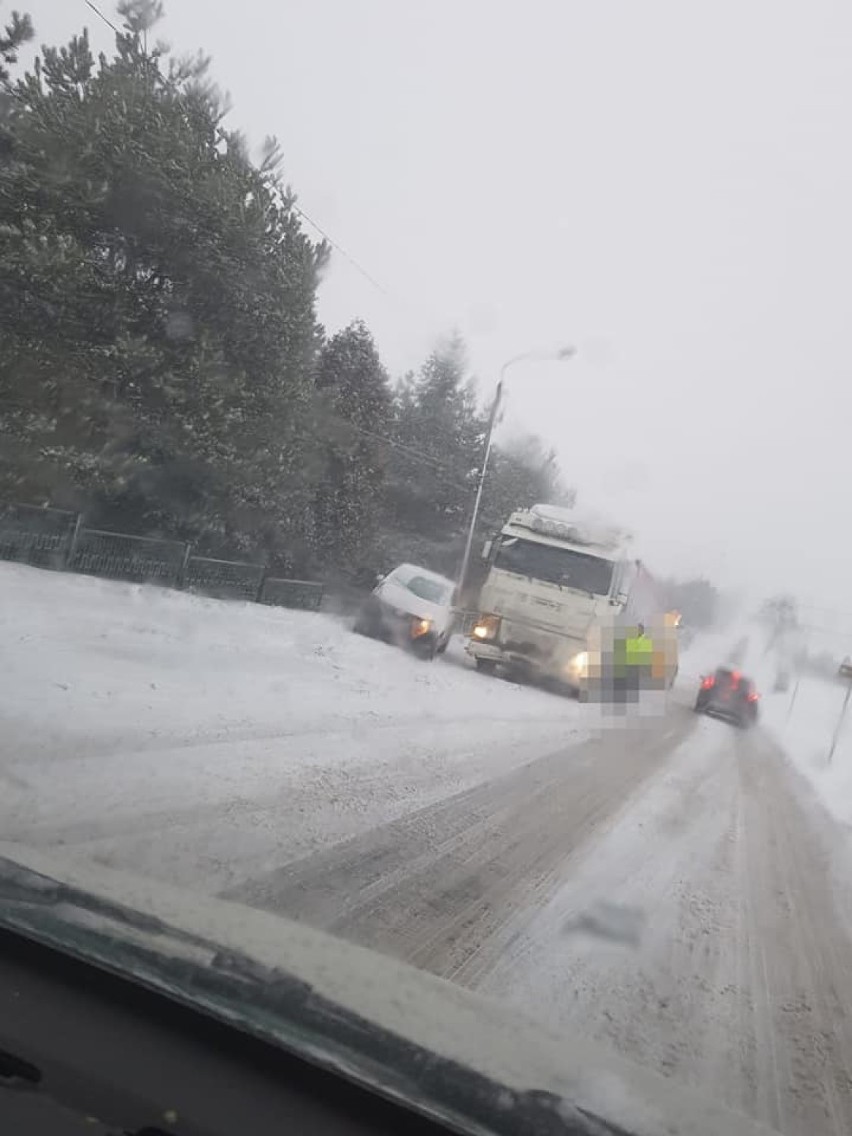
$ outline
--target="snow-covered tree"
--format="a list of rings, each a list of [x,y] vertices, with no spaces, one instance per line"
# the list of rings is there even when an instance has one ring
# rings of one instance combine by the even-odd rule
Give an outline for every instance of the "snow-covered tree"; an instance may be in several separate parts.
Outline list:
[[[327,250],[310,242],[273,164],[254,166],[240,138],[224,127],[224,106],[207,74],[206,60],[174,61],[159,46],[147,50],[145,32],[162,7],[147,0],[129,0],[120,7],[126,24],[111,59],[94,60],[85,31],[61,49],[45,48],[27,76],[5,84],[13,105],[0,119],[0,230],[4,244],[0,268],[0,396],[4,409],[0,439],[0,495],[84,507],[91,519],[133,531],[164,533],[194,539],[211,550],[261,554],[300,542],[308,525],[312,488],[307,478],[302,417],[310,401],[317,336],[314,301],[318,270]]]
[[[462,531],[472,502],[471,494],[482,453],[485,420],[477,405],[474,381],[467,373],[464,345],[455,335],[431,353],[416,377],[408,377],[398,389],[395,408],[395,430],[388,491],[391,524],[399,528],[432,539],[451,539]]]
[[[370,332],[362,321],[356,321],[327,341],[321,350],[316,377],[320,431],[323,436],[322,465],[314,503],[316,545],[319,561],[356,569],[376,545],[388,448],[387,439],[390,426],[392,398],[389,381]]]

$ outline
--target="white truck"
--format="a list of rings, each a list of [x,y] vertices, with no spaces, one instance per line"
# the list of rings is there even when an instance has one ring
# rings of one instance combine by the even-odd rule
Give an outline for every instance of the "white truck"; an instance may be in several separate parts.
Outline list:
[[[664,616],[654,581],[639,562],[628,557],[628,535],[580,521],[572,511],[542,504],[512,513],[497,538],[486,543],[483,554],[490,566],[479,596],[479,612],[470,629],[466,649],[481,671],[494,672],[499,666],[518,675],[553,681],[580,693],[588,689],[590,675],[601,675],[619,626],[642,623],[653,636],[652,627],[658,628],[654,642],[661,660],[657,668],[660,685],[669,686],[677,669],[674,620]]]

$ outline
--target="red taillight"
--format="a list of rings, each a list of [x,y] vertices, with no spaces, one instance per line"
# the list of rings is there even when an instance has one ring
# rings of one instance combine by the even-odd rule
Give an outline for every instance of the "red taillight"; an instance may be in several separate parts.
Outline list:
[[[704,678],[701,684],[701,689],[707,690],[713,688],[715,681],[712,675]]]
[[[748,694],[747,699],[748,701],[753,703],[758,701],[759,697],[759,693],[753,691]]]

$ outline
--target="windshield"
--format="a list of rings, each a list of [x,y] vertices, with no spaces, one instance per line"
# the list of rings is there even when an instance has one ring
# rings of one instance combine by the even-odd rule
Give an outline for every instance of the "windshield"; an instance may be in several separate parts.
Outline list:
[[[612,582],[613,566],[612,562],[588,554],[513,537],[501,539],[494,564],[497,568],[533,579],[603,596],[608,594]]]
[[[402,581],[406,588],[417,597],[438,604],[444,604],[450,601],[451,586],[425,576],[414,576]]]
[[[679,1085],[694,1085],[788,1136],[852,1134],[852,1022],[841,996],[851,988],[852,834],[852,529],[849,518],[852,4],[801,3],[382,0],[0,0],[0,842],[181,895],[174,912],[212,908],[249,940],[246,912],[325,933],[374,959],[376,1004],[397,994],[380,980],[387,957],[437,978],[443,998],[471,992],[536,1021],[554,1038],[599,1045]],[[457,1053],[504,1051],[485,1011],[471,1017]],[[717,666],[751,675],[746,699],[712,689]],[[396,1009],[429,1024],[442,1020],[441,995]]]

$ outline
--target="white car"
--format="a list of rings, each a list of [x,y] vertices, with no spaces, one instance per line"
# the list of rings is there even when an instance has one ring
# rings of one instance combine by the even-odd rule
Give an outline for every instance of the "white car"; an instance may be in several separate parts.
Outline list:
[[[452,581],[427,569],[411,564],[402,564],[387,575],[379,578],[377,585],[362,607],[356,619],[354,630],[358,633],[384,639],[410,648],[423,657],[432,658],[446,649],[452,632],[453,617],[452,602],[455,585]]]

